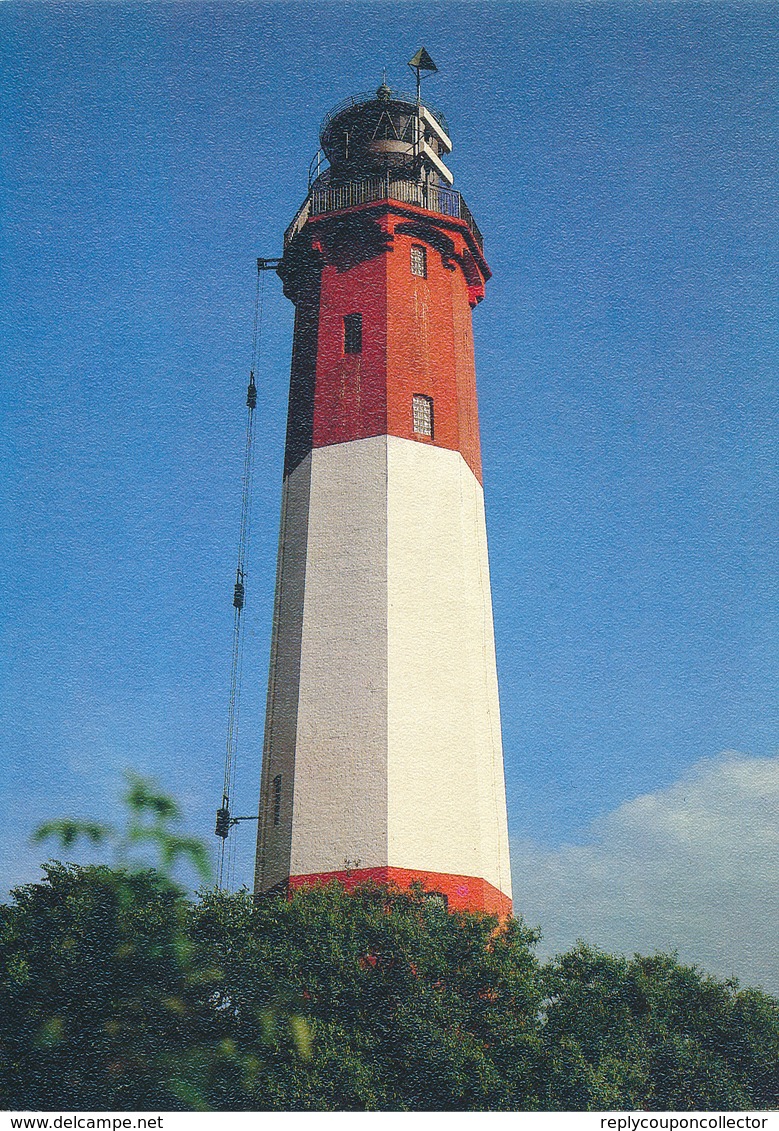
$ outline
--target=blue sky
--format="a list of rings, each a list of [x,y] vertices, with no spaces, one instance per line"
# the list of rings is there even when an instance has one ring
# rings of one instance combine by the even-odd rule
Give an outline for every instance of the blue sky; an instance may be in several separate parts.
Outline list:
[[[477,218],[494,275],[475,323],[493,593],[517,906],[554,939],[566,895],[549,880],[564,858],[577,884],[578,849],[620,858],[605,845],[616,824],[668,809],[693,792],[714,816],[724,805],[718,782],[740,782],[732,829],[759,820],[768,870],[767,780],[777,781],[777,227],[779,11],[766,4],[38,4],[2,4],[2,352],[4,359],[2,698],[5,761],[0,856],[8,883],[34,878],[39,854],[27,841],[36,823],[57,814],[113,815],[124,767],[151,774],[183,801],[190,829],[209,836],[220,794],[226,718],[246,383],[250,359],[255,256],[280,254],[282,232],[302,200],[321,118],[340,98],[378,85],[413,86],[405,62],[423,42],[441,68],[424,90],[450,121],[456,182]],[[293,311],[272,274],[266,282],[237,806],[248,813],[257,802]],[[601,945],[674,945],[674,915],[663,937],[614,929]],[[717,840],[716,820],[696,859],[715,871],[739,846]],[[702,931],[678,921],[681,952],[716,967],[718,954],[695,948]],[[736,971],[770,983],[770,966],[752,962],[753,944],[732,958]],[[243,828],[238,839],[238,878],[251,881],[252,833]],[[597,921],[605,888],[569,928],[573,938]],[[779,910],[759,912],[775,938]],[[646,889],[654,905],[669,879]],[[639,839],[657,857],[655,833]]]

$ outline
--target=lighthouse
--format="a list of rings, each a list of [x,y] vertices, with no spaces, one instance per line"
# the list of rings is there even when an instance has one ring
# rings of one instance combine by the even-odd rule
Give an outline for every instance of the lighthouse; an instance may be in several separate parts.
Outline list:
[[[423,48],[411,62],[417,73],[417,95],[398,93],[384,83],[374,92],[350,97],[326,114],[319,139],[329,166],[311,180],[308,194],[285,234],[279,273],[295,313],[277,574],[262,771],[255,887],[259,894],[338,880],[348,887],[370,880],[406,888],[417,883],[455,908],[508,915],[512,907],[504,777],[480,450],[471,310],[481,301],[489,275],[481,234],[444,161],[453,148],[446,118],[420,97],[420,72],[436,68]]]

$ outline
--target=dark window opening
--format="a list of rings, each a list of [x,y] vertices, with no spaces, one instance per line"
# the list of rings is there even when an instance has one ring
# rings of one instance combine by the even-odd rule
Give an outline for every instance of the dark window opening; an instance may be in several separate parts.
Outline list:
[[[282,775],[277,775],[273,780],[273,825],[278,826],[280,822],[281,810],[281,797]]]
[[[345,354],[358,354],[362,352],[362,315],[359,313],[353,313],[344,316],[344,350]]]

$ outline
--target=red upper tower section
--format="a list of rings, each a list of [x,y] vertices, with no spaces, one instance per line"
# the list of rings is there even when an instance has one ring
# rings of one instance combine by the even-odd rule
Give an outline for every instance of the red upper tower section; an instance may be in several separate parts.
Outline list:
[[[471,310],[481,300],[490,272],[483,255],[481,236],[442,159],[452,148],[445,119],[425,105],[381,86],[374,96],[358,96],[337,107],[324,121],[320,139],[331,166],[315,180],[304,203],[286,233],[284,256],[278,271],[296,308],[286,460],[287,474],[314,448],[387,434],[460,452],[480,481],[481,469]]]

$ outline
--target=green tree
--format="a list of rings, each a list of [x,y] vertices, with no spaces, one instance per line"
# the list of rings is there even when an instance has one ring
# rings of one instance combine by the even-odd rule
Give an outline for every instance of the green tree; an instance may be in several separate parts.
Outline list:
[[[240,1018],[255,1016],[269,1000],[278,1009],[304,1014],[310,1020],[313,1056],[290,1072],[267,1073],[256,1080],[245,1101],[247,1106],[321,1110],[485,1110],[535,1106],[539,1043],[537,1017],[542,999],[540,968],[531,950],[537,936],[514,919],[501,927],[488,915],[451,914],[420,891],[400,892],[381,886],[364,886],[349,894],[335,884],[254,903],[246,896],[207,895],[193,912],[192,939],[211,965],[223,970],[222,997],[234,1010],[241,1041]]]
[[[548,997],[542,1034],[549,1061],[546,1105],[551,1109],[733,1110],[775,1108],[779,1103],[779,1002],[758,990],[740,990],[736,982],[716,980],[668,955],[624,957],[609,955],[583,944],[549,964],[544,974]]]
[[[0,991],[0,1093],[4,1107],[114,1109],[177,1105],[162,1080],[165,1051],[176,1041],[186,992],[186,942],[179,898],[167,880],[153,872],[116,871],[102,866],[85,868],[56,863],[45,865],[45,881],[17,890],[14,905],[0,909],[0,963],[5,974]]]
[[[175,803],[143,779],[130,776],[125,796],[128,818],[123,831],[88,821],[60,820],[41,827],[36,839],[56,838],[67,848],[81,837],[111,848],[118,867],[82,867],[55,861],[44,866],[45,880],[15,890],[13,903],[0,909],[0,1104],[9,1108],[174,1109],[208,1108],[214,1080],[239,1079],[255,1064],[266,1041],[262,1024],[255,1025],[254,1041],[246,1050],[235,1047],[232,1017],[218,1006],[214,986],[222,974],[202,963],[190,936],[192,905],[172,875],[179,863],[190,863],[204,880],[211,874],[204,845],[180,831],[181,815]],[[308,1031],[303,1019],[286,1017],[285,1036],[274,1041],[292,1057],[308,1055]],[[157,857],[157,869],[132,859],[139,847]]]
[[[185,861],[206,875],[206,849],[183,833],[178,807],[146,782],[131,778],[126,797],[129,817],[122,832],[92,822],[54,821],[40,832],[70,846],[81,836],[113,848],[115,867],[49,863],[43,881],[20,888],[0,911],[0,1104],[11,1109],[430,1110],[764,1109],[779,1106],[779,1002],[763,993],[712,978],[668,955],[618,957],[581,945],[543,966],[533,953],[538,936],[519,921],[450,912],[423,892],[368,885],[348,894],[336,884],[254,902],[245,891],[234,895],[208,890],[192,901],[172,876]],[[132,859],[139,850],[156,854],[156,869]]]

